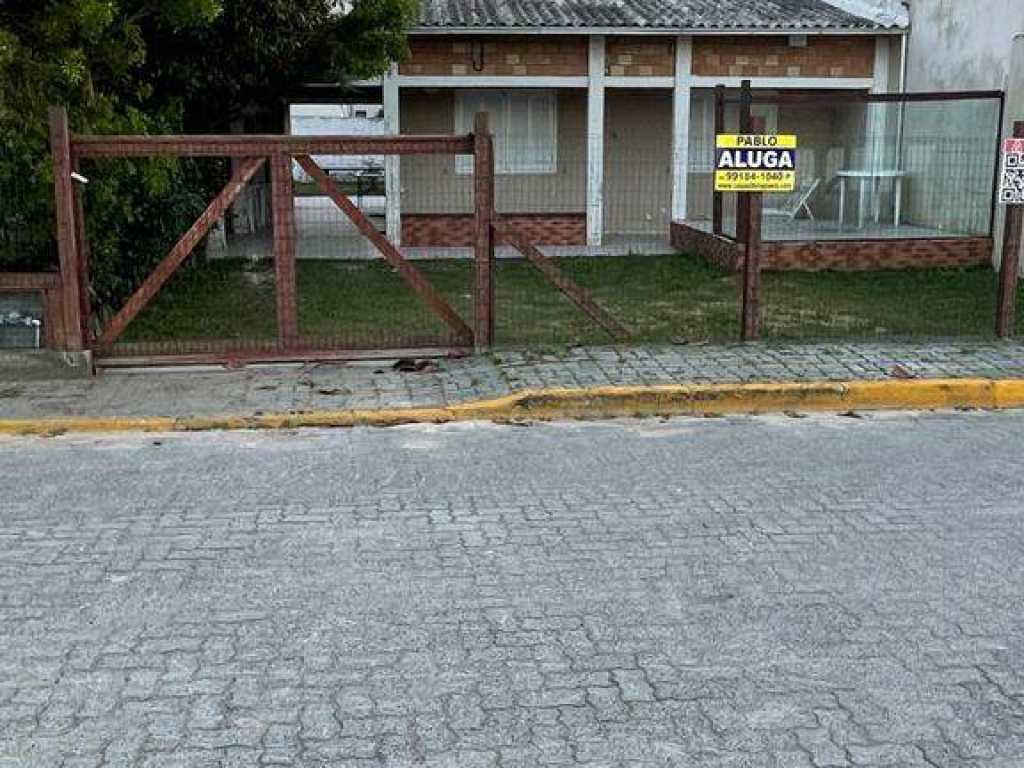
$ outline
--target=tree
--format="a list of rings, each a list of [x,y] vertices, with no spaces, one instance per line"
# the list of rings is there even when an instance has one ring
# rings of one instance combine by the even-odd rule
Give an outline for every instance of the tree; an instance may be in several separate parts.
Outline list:
[[[335,0],[5,0],[0,7],[0,268],[44,268],[53,264],[52,172],[47,144],[47,105],[67,105],[73,131],[100,133],[158,133],[220,130],[245,113],[278,111],[289,89],[305,81],[327,79],[337,81],[374,76],[405,54],[405,31],[415,15],[416,0],[352,0],[339,9]],[[93,286],[97,303],[108,307],[123,298],[202,208],[218,181],[210,166],[173,160],[105,161],[95,166],[86,200]]]
[[[171,96],[182,103],[188,128],[199,131],[221,130],[247,114],[277,112],[295,86],[310,82],[342,82],[381,75],[391,61],[403,59],[407,52],[405,32],[415,18],[417,0],[355,0],[344,13],[338,10],[336,0],[225,0],[223,11],[212,24],[201,27],[182,27],[153,35],[151,65],[155,87],[166,97]]]

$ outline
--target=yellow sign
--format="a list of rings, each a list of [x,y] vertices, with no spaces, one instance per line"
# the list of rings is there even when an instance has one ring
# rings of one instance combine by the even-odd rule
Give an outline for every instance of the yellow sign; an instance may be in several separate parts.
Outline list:
[[[721,134],[716,136],[716,146],[720,149],[751,149],[758,148],[797,149],[797,137],[793,135],[739,135]]]
[[[715,192],[786,192],[795,190],[797,137],[793,135],[717,135],[716,143]]]

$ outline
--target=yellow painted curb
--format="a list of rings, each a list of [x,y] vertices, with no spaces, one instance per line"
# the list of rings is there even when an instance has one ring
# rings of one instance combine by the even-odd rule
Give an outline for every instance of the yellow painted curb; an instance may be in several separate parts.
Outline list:
[[[509,421],[751,413],[865,410],[919,410],[961,408],[1003,409],[1024,407],[1024,380],[950,379],[831,382],[644,386],[525,390],[504,397],[444,407],[296,412],[250,415],[136,418],[82,417],[47,419],[0,419],[0,435],[49,435],[69,433],[122,432],[162,432],[319,427],[384,426],[414,423],[443,423],[473,421]]]

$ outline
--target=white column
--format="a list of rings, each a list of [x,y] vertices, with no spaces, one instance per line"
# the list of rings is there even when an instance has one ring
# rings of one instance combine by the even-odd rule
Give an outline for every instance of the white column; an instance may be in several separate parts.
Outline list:
[[[674,97],[673,102],[673,168],[672,217],[673,221],[684,221],[687,216],[688,161],[690,137],[692,47],[692,38],[685,36],[679,36],[676,41]]]
[[[587,125],[587,233],[588,245],[601,246],[603,239],[603,198],[605,103],[605,36],[590,36],[589,52],[588,114]]]
[[[386,227],[386,234],[389,241],[396,246],[401,245],[401,158],[397,155],[387,155],[385,159]],[[383,82],[383,101],[385,124],[388,135],[400,135],[400,94],[397,77],[397,65],[392,65]]]

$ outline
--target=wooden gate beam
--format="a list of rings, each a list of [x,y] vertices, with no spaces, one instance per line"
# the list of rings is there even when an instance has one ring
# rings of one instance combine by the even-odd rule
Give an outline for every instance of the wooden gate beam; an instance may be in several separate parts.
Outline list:
[[[53,164],[56,222],[56,236],[62,285],[62,318],[64,331],[63,348],[68,351],[77,352],[83,349],[81,301],[79,295],[81,278],[77,234],[75,193],[71,175],[73,168],[67,110],[61,107],[51,107],[49,111],[49,131]]]
[[[473,331],[462,319],[418,269],[402,256],[398,249],[379,232],[356,205],[347,197],[309,155],[297,155],[295,160],[320,188],[348,217],[363,235],[371,241],[384,258],[445,323],[454,331],[461,340],[471,343],[474,337]]]
[[[273,260],[275,276],[275,300],[278,338],[284,348],[294,343],[299,334],[296,269],[296,231],[291,158],[286,155],[275,155],[270,159],[273,242]]]
[[[632,333],[601,306],[595,302],[590,293],[569,278],[547,257],[542,253],[517,229],[500,218],[495,219],[494,230],[500,239],[517,250],[560,290],[568,298],[615,339],[620,341],[629,339]]]
[[[424,136],[407,135],[395,136],[296,136],[240,134],[228,135],[186,135],[150,136],[88,135],[76,134],[72,139],[72,151],[79,158],[172,156],[177,157],[226,157],[245,158],[278,154],[297,155],[433,155],[473,154],[473,137],[436,135]]]
[[[184,261],[241,192],[266,161],[265,157],[247,159],[238,167],[224,188],[119,311],[100,335],[98,341],[100,347],[108,347],[121,336],[127,326],[152,299],[163,285]]]

